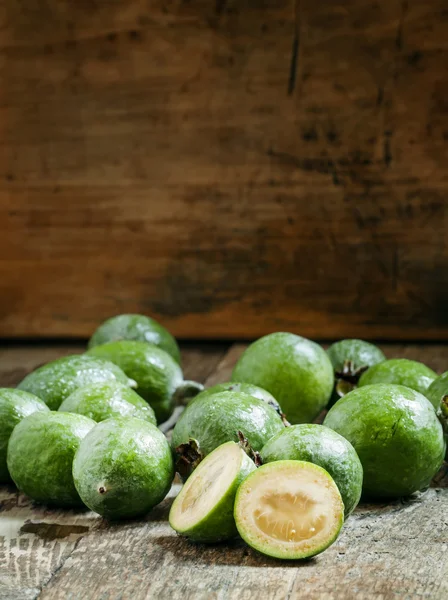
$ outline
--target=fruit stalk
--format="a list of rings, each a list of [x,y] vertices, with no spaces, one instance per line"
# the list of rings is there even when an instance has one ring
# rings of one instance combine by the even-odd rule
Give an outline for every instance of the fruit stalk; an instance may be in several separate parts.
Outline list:
[[[204,386],[198,382],[193,381],[189,380],[185,380],[176,390],[173,397],[176,405],[186,405],[189,401],[200,393],[204,390]]]

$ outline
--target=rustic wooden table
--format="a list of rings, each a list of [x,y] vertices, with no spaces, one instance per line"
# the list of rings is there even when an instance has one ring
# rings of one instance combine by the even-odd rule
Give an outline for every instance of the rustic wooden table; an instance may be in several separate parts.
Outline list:
[[[110,524],[91,512],[52,510],[36,505],[10,487],[0,488],[0,599],[133,599],[148,598],[194,600],[214,598],[277,599],[289,598],[318,599],[355,599],[448,598],[448,473],[445,466],[434,480],[432,488],[420,496],[387,504],[361,505],[347,522],[339,539],[328,551],[310,561],[286,563],[261,556],[240,541],[214,546],[194,545],[176,535],[168,526],[167,515],[178,486],[174,485],[168,497],[143,520]],[[233,365],[245,346],[224,344],[186,344],[182,349],[185,375],[210,385],[228,379]],[[0,386],[13,386],[34,367],[59,356],[82,351],[81,345],[17,346],[0,349]],[[448,346],[434,345],[388,344],[383,347],[388,356],[402,356],[423,361],[440,372],[448,368]]]

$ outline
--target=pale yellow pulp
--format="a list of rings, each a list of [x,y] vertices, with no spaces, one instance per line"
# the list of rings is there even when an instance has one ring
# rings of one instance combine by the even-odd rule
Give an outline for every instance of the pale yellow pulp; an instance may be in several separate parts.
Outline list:
[[[220,451],[216,451],[202,461],[187,481],[176,499],[172,518],[175,520],[176,529],[185,530],[198,522],[210,513],[227,491],[239,472],[241,464],[241,448],[236,444],[227,446]]]
[[[261,472],[251,479],[250,485],[243,494],[239,508],[239,516],[246,522],[246,526],[258,540],[273,547],[284,547],[290,545],[295,548],[313,546],[317,547],[325,542],[338,527],[340,523],[342,506],[340,496],[334,483],[326,476],[313,470],[298,467]]]

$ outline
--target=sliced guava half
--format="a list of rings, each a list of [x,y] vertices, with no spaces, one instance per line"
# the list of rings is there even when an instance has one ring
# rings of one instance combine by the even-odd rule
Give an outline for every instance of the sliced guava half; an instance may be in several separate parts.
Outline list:
[[[171,527],[178,533],[198,542],[215,542],[230,539],[238,534],[234,518],[234,505],[236,492],[240,484],[247,475],[257,467],[238,443],[232,442],[226,442],[210,453],[198,466],[189,478],[174,501],[170,511],[169,520]]]
[[[251,547],[268,556],[283,559],[301,559],[311,557],[322,552],[336,540],[344,521],[344,505],[337,486],[327,471],[316,465],[303,461],[284,460],[267,464],[259,468],[248,476],[241,485],[236,494],[234,515],[237,528],[240,535]]]

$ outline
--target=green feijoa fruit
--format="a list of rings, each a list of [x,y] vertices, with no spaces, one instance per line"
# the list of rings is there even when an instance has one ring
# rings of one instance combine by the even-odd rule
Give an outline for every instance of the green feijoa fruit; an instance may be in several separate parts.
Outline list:
[[[405,359],[391,359],[373,366],[360,377],[359,386],[361,386],[383,383],[402,385],[410,388],[425,395],[432,382],[436,379],[437,375],[434,371],[422,363],[416,361]]]
[[[376,384],[358,388],[340,399],[329,411],[323,424],[336,431],[351,443],[359,456],[363,469],[363,495],[372,498],[394,498],[411,494],[428,486],[442,464],[445,450],[442,427],[431,404],[423,395],[408,387],[391,384]]]
[[[45,403],[35,396],[24,391],[6,388],[0,388],[0,483],[9,483],[11,480],[7,467],[7,448],[10,436],[15,426],[24,418],[37,411],[48,412],[49,410]]]
[[[110,381],[108,382],[90,384],[77,389],[69,396],[65,399],[59,408],[59,411],[82,414],[92,419],[97,422],[113,417],[134,417],[142,419],[156,425],[156,418],[153,410],[150,405],[141,398],[134,390],[127,386],[116,381]]]
[[[13,430],[8,446],[7,461],[9,472],[18,489],[37,502],[65,507],[78,506],[82,504],[73,482],[72,471],[73,458],[82,440],[95,425],[94,421],[82,415],[67,413],[47,411],[38,411],[24,418]]]
[[[116,364],[131,378],[137,382],[136,392],[154,409],[158,423],[165,421],[172,413],[176,404],[196,395],[203,390],[203,386],[198,383],[184,380],[181,368],[178,364],[168,353],[154,345],[139,341],[123,340],[108,343],[94,347],[88,351],[89,355],[104,358]]]
[[[94,356],[78,355],[72,355],[55,360],[40,367],[25,377],[17,388],[33,394],[42,399],[51,410],[57,410],[63,401],[76,389],[90,383],[114,380],[131,386],[136,383],[131,381],[118,366],[111,362]]]
[[[310,422],[316,418],[320,412],[328,403],[333,389],[334,377],[332,364],[326,353],[318,344],[306,339],[290,333],[278,332],[261,338],[249,346],[238,361],[232,373],[232,381],[251,383],[261,387],[271,393],[279,403],[291,423],[301,423]]]
[[[348,392],[355,388],[362,374],[370,367],[386,360],[384,353],[376,346],[363,340],[357,339],[344,339],[333,344],[328,348],[327,353],[332,363],[335,373],[335,389],[332,398],[333,403]]]
[[[425,394],[436,410],[439,410],[441,407],[441,403],[445,396],[448,396],[448,371],[441,375],[436,378],[431,384],[427,390]]]
[[[111,520],[137,517],[145,514],[164,499],[170,488],[174,474],[173,462],[170,447],[164,435],[153,425],[143,420],[131,417],[110,418],[96,425],[81,443],[73,462],[73,475],[76,488],[82,500],[90,509]]]
[[[268,440],[285,427],[280,416],[273,408],[263,401],[247,394],[235,392],[223,392],[197,399],[189,405],[181,415],[174,428],[172,435],[172,446],[181,461],[189,460],[188,451],[185,457],[185,448],[191,440],[198,445],[201,458],[211,453],[214,449],[228,441],[238,442],[240,438],[238,431],[242,433],[250,445],[253,451],[259,451]],[[188,469],[184,472],[178,471],[183,475],[188,473]]]
[[[302,424],[286,428],[267,442],[260,453],[263,464],[281,460],[300,460],[310,462],[324,468],[334,480],[341,494],[345,507],[345,517],[347,518],[357,505],[361,497],[363,476],[362,466],[354,448],[347,440],[336,432],[324,426],[315,424]]]
[[[171,527],[176,531],[194,541],[201,542],[216,542],[229,539],[237,535],[237,531],[233,514],[236,491],[241,483],[248,474],[256,468],[254,463],[239,445],[233,442],[227,442],[216,449],[203,460],[185,484],[176,498],[170,511],[169,520]]]
[[[126,340],[132,340],[148,342],[157,346],[169,354],[180,364],[181,360],[180,351],[177,343],[175,339],[168,330],[158,323],[155,319],[139,314],[121,314],[108,319],[101,324],[93,334],[89,341],[88,346],[90,348],[113,341]]]
[[[310,557],[320,553],[334,543],[338,536],[344,521],[344,505],[336,484],[326,470],[310,462],[290,460],[284,460],[263,465],[247,477],[240,486],[236,495],[234,515],[239,534],[251,547],[268,556],[284,559],[301,559]]]
[[[426,392],[426,396],[435,408],[445,434],[445,439],[447,446],[446,456],[448,459],[448,371],[447,371],[435,379]]]
[[[206,389],[198,395],[195,399],[227,391],[236,392],[242,392],[264,401],[273,407],[279,415],[285,418],[285,416],[279,404],[271,394],[258,386],[249,383],[239,382],[226,382],[218,384]]]

